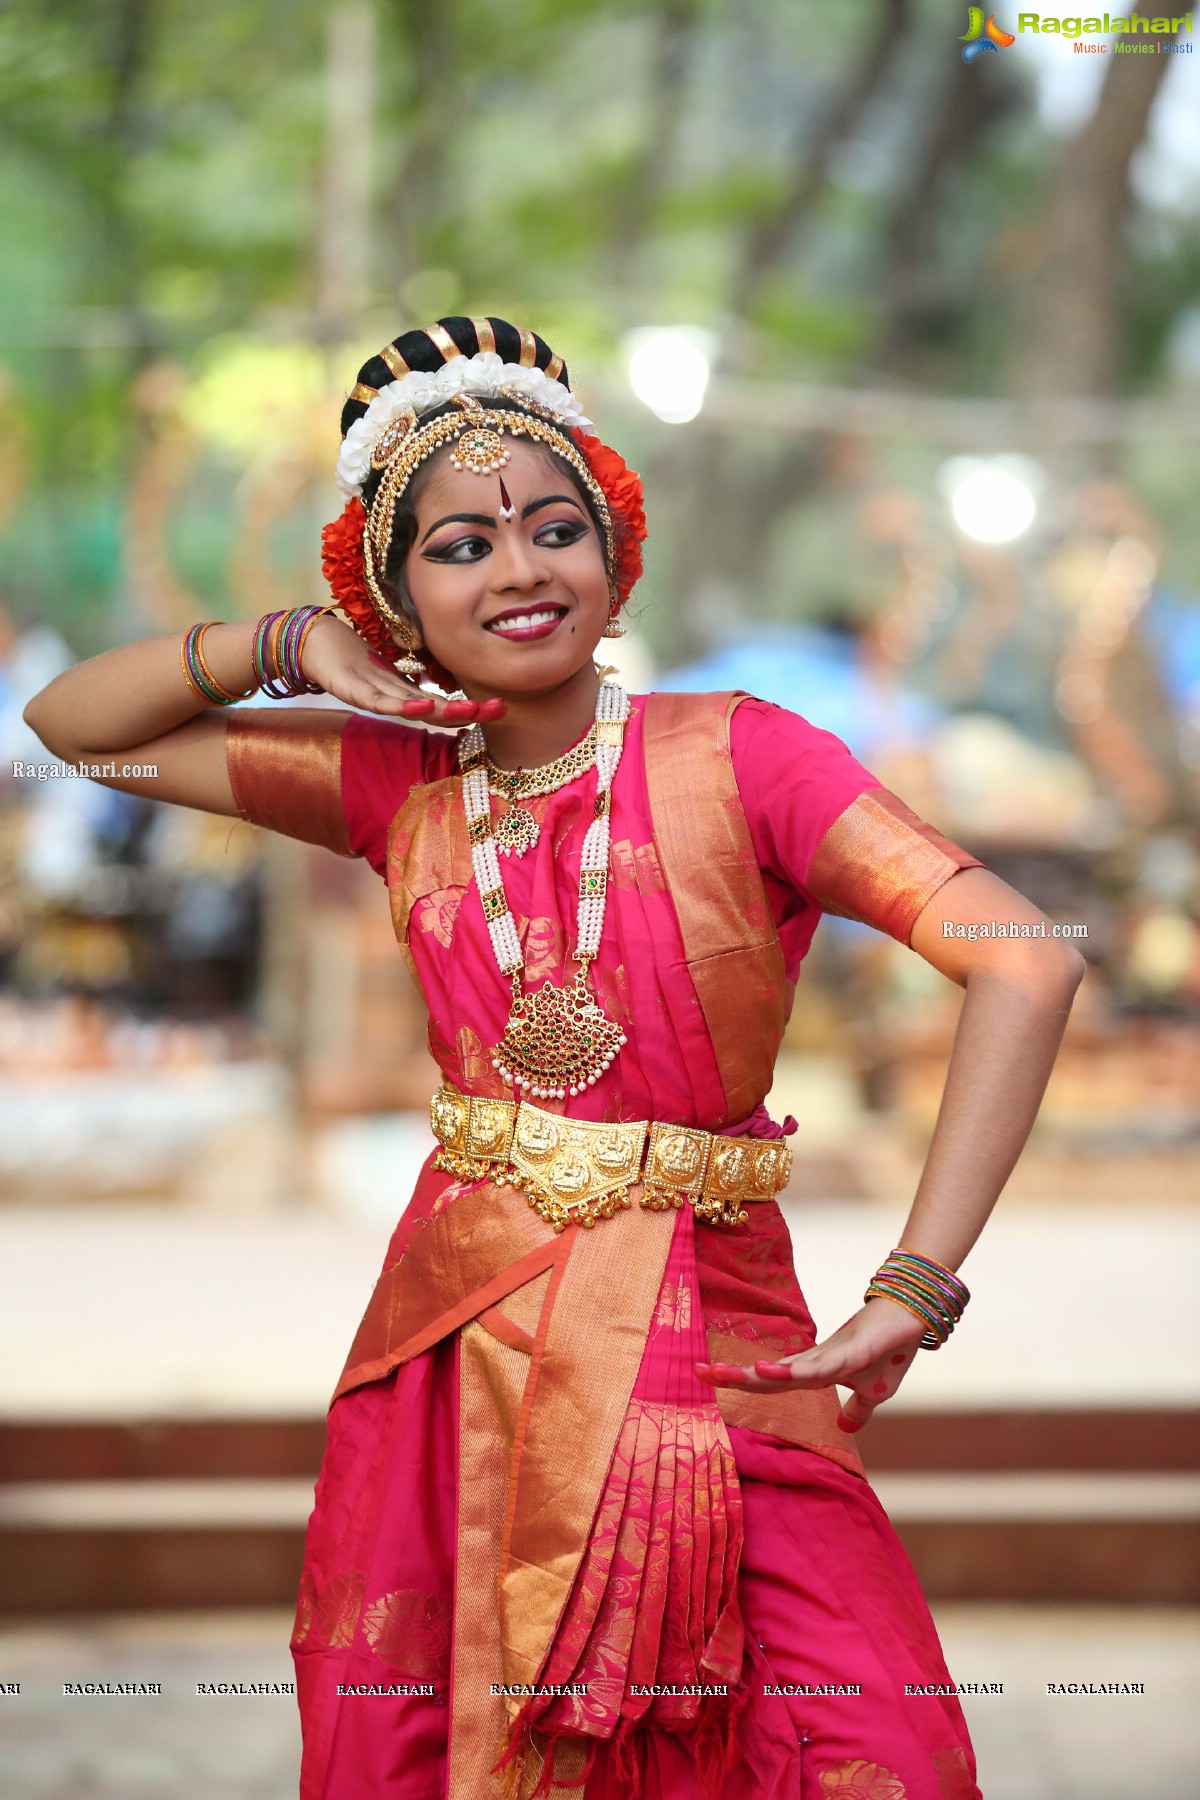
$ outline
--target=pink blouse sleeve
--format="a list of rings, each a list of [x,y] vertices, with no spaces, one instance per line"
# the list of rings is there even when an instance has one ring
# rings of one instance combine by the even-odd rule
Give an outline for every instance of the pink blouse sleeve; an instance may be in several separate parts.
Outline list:
[[[362,857],[386,880],[388,827],[415,787],[450,775],[457,766],[457,735],[438,733],[370,715],[352,715],[342,738],[341,775],[342,802],[351,853]]]
[[[381,876],[385,876],[387,827],[414,787],[451,771],[454,739],[371,715],[329,708],[235,709],[226,719],[226,762],[239,814],[244,820],[347,856],[364,858]]]
[[[942,836],[857,761],[840,738],[773,704],[747,698],[735,709],[731,723],[731,750],[742,801],[761,868],[769,886],[780,883],[811,908],[866,922],[908,946],[916,919],[934,893],[959,869],[984,865],[978,857]]]

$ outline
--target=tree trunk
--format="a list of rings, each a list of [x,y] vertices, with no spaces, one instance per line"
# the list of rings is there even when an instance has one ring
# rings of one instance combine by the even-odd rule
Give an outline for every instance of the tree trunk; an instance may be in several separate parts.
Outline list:
[[[1021,328],[1015,333],[1013,387],[1030,401],[1055,396],[1104,396],[1120,387],[1120,294],[1124,263],[1124,229],[1130,202],[1130,172],[1134,153],[1143,140],[1157,94],[1172,59],[1166,55],[1113,53],[1095,113],[1061,148],[1036,236],[1038,259],[1023,296]]]
[[[748,234],[734,279],[730,302],[733,312],[744,316],[793,248],[826,185],[833,154],[846,139],[881,85],[895,52],[895,44],[910,24],[911,0],[879,0],[875,25],[847,82],[833,98],[815,132],[798,147],[793,166],[779,203],[756,222]]]
[[[327,31],[326,93],[327,137],[318,222],[317,263],[317,311],[326,330],[337,336],[354,330],[371,295],[371,254],[372,138],[375,60],[375,12],[373,0],[344,0],[329,13]]]

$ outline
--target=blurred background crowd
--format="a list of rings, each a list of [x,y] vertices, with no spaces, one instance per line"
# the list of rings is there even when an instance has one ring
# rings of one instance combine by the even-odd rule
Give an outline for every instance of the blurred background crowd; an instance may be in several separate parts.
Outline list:
[[[419,1156],[433,1069],[377,876],[355,863],[59,774],[20,717],[26,699],[69,662],[133,638],[323,598],[318,531],[336,512],[337,413],[359,362],[402,329],[454,312],[495,314],[534,328],[565,357],[587,412],[645,479],[650,536],[629,637],[612,651],[630,687],[745,688],[833,729],[884,783],[1079,936],[1089,966],[1040,1120],[1006,1195],[995,1255],[1033,1295],[1028,1333],[1007,1331],[903,1401],[914,1421],[950,1413],[982,1432],[979,1471],[1092,1472],[1092,1501],[1012,1502],[1027,1539],[980,1539],[932,1583],[948,1602],[1199,1603],[1193,1431],[1200,1375],[1175,1299],[1195,1276],[1200,1120],[1200,83],[1187,11],[1179,56],[1084,56],[1044,33],[966,62],[967,9],[941,0],[506,0],[209,1],[13,0],[0,13],[0,1231],[9,1247],[0,1438],[13,1452],[7,1515],[9,1609],[24,1617],[0,1671],[31,1657],[28,1621],[46,1613],[286,1600],[298,1520],[287,1512],[278,1574],[195,1578],[220,1563],[220,1526],[149,1568],[136,1536],[204,1527],[202,1495],[182,1523],[49,1516],[32,1491],[51,1477],[168,1477],[144,1438],[206,1420],[259,1421],[258,1447],[170,1465],[177,1476],[303,1476],[320,1435],[270,1461],[285,1426],[314,1430]],[[890,939],[831,917],[808,957],[771,1108],[801,1120],[789,1214],[798,1247],[870,1258],[920,1172],[961,995]],[[1120,1795],[1114,1722],[1097,1763],[1023,1762],[998,1732],[988,1799]],[[31,1795],[68,1779],[34,1716],[9,1743]],[[1000,1452],[1021,1409],[1060,1421],[1047,1438],[1092,1449]],[[187,1722],[159,1759],[105,1792],[169,1794]],[[1052,1572],[1085,1513],[1111,1533],[1063,1587]],[[1143,1610],[1168,1685],[1196,1645]],[[1162,1727],[1159,1775],[1182,1792],[1196,1752]],[[279,1257],[319,1321],[297,1356]],[[272,1772],[225,1772],[212,1792],[275,1795]],[[217,1301],[161,1290],[210,1258]],[[959,1624],[982,1663],[1006,1640],[974,1611]],[[1065,1354],[1050,1325],[1080,1286],[1080,1339]],[[84,1731],[72,1778],[105,1779]],[[1095,1498],[1110,1479],[1144,1481],[1140,1499]],[[855,1304],[850,1266],[827,1306]],[[117,1527],[132,1560],[110,1577]]]

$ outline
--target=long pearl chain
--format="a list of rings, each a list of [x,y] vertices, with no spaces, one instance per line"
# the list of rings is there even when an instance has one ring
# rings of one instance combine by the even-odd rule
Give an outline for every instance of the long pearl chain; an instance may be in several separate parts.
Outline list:
[[[513,982],[514,1006],[495,1064],[501,1074],[540,1098],[574,1095],[600,1078],[627,1040],[585,993],[588,968],[598,955],[604,927],[610,841],[611,789],[620,760],[630,706],[627,694],[615,681],[605,679],[598,689],[595,723],[597,787],[593,818],[587,829],[581,853],[574,959],[581,965],[576,984],[580,991],[570,999],[547,983],[536,997],[521,994],[524,956],[503,883],[491,816],[491,794],[485,737],[477,724],[467,729],[459,740],[459,758],[473,869],[497,966]],[[576,1035],[589,1048],[572,1051],[568,1040]]]

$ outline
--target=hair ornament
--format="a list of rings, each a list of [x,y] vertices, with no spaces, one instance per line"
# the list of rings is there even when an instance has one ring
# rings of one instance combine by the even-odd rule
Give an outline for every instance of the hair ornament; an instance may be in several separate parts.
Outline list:
[[[501,320],[450,321],[461,338],[464,325],[473,327],[479,350],[469,355],[444,327],[422,329],[443,362],[432,371],[412,367],[392,344],[377,356],[396,379],[378,388],[361,381],[349,397],[367,410],[346,429],[336,475],[347,501],[342,514],[322,532],[322,568],[339,608],[376,656],[409,674],[418,660],[411,619],[397,609],[386,573],[398,502],[420,465],[445,447],[455,468],[481,475],[498,474],[509,460],[509,441],[522,439],[544,447],[570,466],[586,490],[602,534],[611,605],[605,636],[621,636],[620,614],[643,568],[641,545],[647,534],[641,479],[617,453],[590,432],[591,423],[566,384],[563,359],[553,354],[544,370],[536,366],[539,342],[532,333],[504,325],[506,349],[519,342],[520,362],[505,361],[495,347]],[[442,686],[453,682],[424,648],[420,651],[427,673]],[[500,520],[510,524],[517,513],[501,477]],[[361,501],[365,485],[378,477],[369,509]],[[487,406],[499,398],[508,408]]]
[[[484,422],[485,416],[480,400],[465,393],[457,396],[455,402],[459,409],[479,422],[470,424],[459,436],[451,448],[450,457],[452,465],[456,470],[479,474],[497,473],[509,459],[509,452],[499,433]]]
[[[417,416],[411,408],[405,408],[384,428],[372,449],[371,456],[371,468],[377,471],[383,469],[408,434],[417,427]]]
[[[338,485],[349,498],[360,494],[373,467],[383,466],[375,461],[376,448],[389,428],[407,412],[415,419],[462,396],[479,399],[494,398],[503,391],[513,400],[562,426],[584,430],[592,426],[570,389],[535,366],[505,363],[496,351],[482,351],[471,357],[457,354],[433,372],[411,371],[377,391],[363,416],[351,425],[343,440],[336,470]]]

